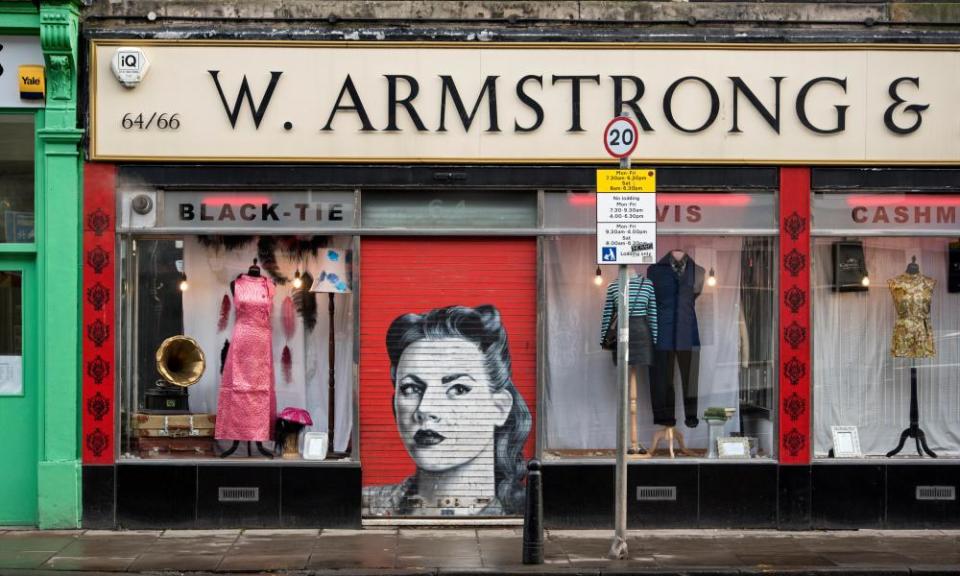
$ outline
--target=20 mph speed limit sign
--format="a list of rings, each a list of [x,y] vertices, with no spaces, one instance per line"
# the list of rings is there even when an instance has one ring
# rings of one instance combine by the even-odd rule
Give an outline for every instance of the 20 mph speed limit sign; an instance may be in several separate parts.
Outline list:
[[[636,148],[638,131],[637,127],[634,121],[628,117],[623,116],[619,116],[612,119],[607,125],[604,132],[604,144],[607,151],[612,157],[619,158],[625,158],[630,156]]]

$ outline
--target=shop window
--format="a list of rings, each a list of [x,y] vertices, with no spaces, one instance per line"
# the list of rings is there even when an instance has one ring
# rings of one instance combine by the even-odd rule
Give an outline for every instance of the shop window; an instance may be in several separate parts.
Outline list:
[[[363,228],[432,229],[474,230],[491,228],[498,229],[531,229],[537,226],[537,197],[533,191],[502,192],[490,191],[364,191],[361,209]]]
[[[0,271],[0,396],[17,396],[23,394],[23,370],[22,366],[23,332],[22,287],[22,273],[15,271]]]
[[[0,115],[0,224],[2,231],[0,242],[15,243],[31,243],[35,241],[34,224],[34,120],[32,115],[14,114],[12,115]]]
[[[960,458],[960,249],[957,237],[891,236],[850,236],[815,238],[813,287],[814,345],[814,394],[815,458],[857,456],[882,458],[900,448],[896,458],[931,456]],[[882,227],[885,234],[903,233],[930,234],[927,223],[914,221],[915,210],[936,215],[936,204],[928,207],[920,196],[900,205],[895,197],[878,195],[875,202],[855,202],[844,212],[853,224]],[[838,431],[853,429],[860,446],[842,445]],[[873,223],[878,210],[888,205],[890,219]],[[923,443],[908,431],[913,427],[923,432]],[[950,198],[943,195],[937,205],[949,207]],[[909,212],[911,216],[898,223],[893,218]],[[912,415],[911,404],[915,399],[917,412]],[[873,214],[864,222],[860,214]],[[911,379],[916,378],[915,397]]]
[[[342,457],[350,452],[353,422],[353,240],[347,236],[190,236],[126,238],[124,261],[126,328],[121,459],[174,458],[280,458],[296,460]],[[333,439],[327,451],[329,390],[333,389]]]
[[[769,459],[776,457],[775,423],[777,390],[776,347],[777,300],[775,288],[777,239],[774,234],[775,194],[663,194],[658,195],[659,226],[657,264],[630,267],[631,279],[639,288],[630,309],[636,311],[630,326],[635,378],[631,440],[637,459],[671,459],[666,440],[673,428],[675,458],[715,458],[718,438],[746,438],[746,458]],[[615,293],[617,266],[596,266],[596,237],[586,232],[595,226],[594,193],[546,193],[544,225],[566,233],[543,236],[546,356],[545,372],[544,458],[614,458],[616,445],[617,375],[613,351],[600,348],[608,291]],[[683,436],[685,451],[680,450],[678,431]],[[660,438],[658,449],[651,452],[655,438]]]

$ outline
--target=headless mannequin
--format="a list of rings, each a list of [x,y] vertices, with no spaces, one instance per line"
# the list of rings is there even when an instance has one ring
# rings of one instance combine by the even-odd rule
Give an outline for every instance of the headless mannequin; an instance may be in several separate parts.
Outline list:
[[[247,276],[261,277],[261,270],[257,263],[257,259],[254,257],[252,266],[248,269]],[[221,453],[220,457],[225,458],[233,454],[239,447],[239,440],[233,440],[232,445],[228,449]],[[257,450],[263,455],[271,460],[274,454],[266,449],[261,441],[256,441]],[[231,294],[235,296],[235,280],[230,283]],[[247,452],[248,456],[252,456],[249,440],[247,442]],[[237,278],[243,275],[241,273]]]
[[[648,457],[652,457],[663,439],[666,444],[670,458],[675,458],[675,453],[674,444],[676,443],[677,451],[682,455],[689,456],[694,455],[687,450],[682,432],[674,426],[662,426],[653,436]],[[696,274],[695,270],[695,287],[694,292],[699,295],[702,291],[703,279],[700,274]],[[672,250],[671,254],[674,259],[679,260],[686,256],[685,250]],[[674,366],[670,366],[671,371]]]

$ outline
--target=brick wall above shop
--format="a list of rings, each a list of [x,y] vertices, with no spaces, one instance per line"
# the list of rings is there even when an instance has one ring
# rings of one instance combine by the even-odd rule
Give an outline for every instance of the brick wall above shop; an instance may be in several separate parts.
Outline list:
[[[897,24],[951,24],[960,20],[960,4],[949,2],[892,2],[860,0],[805,2],[715,1],[498,1],[385,1],[239,0],[234,2],[210,1],[111,0],[91,3],[85,14],[95,17],[146,18],[150,12],[163,19],[288,19],[327,20],[334,26],[338,21],[371,20],[416,21],[426,26],[440,21],[468,21],[481,25],[488,21],[506,21],[515,23],[568,21],[572,24],[621,24],[638,23],[661,24],[698,24],[751,23],[759,25],[790,24],[866,23],[870,25]]]

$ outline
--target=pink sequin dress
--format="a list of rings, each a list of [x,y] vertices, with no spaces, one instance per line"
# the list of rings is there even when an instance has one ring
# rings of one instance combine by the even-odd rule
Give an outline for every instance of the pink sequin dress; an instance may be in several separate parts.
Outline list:
[[[234,282],[234,304],[236,311],[236,320],[223,372],[219,394],[215,435],[216,439],[231,440],[266,441],[271,440],[276,408],[272,346],[271,315],[275,288],[272,282],[264,277],[243,275]]]

